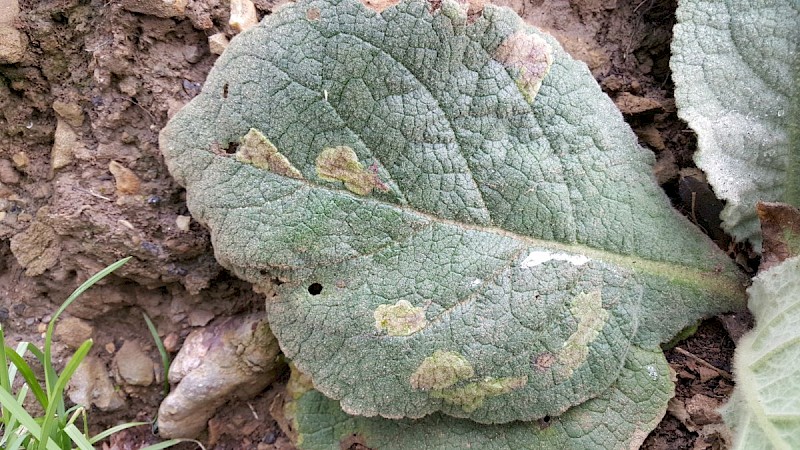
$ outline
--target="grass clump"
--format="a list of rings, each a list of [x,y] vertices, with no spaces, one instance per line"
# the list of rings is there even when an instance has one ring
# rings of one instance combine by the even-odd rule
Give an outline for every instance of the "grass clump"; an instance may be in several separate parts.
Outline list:
[[[0,338],[4,342],[0,347],[0,425],[3,429],[0,438],[0,448],[8,450],[24,449],[29,450],[94,450],[94,445],[113,434],[128,428],[148,424],[148,422],[131,422],[118,425],[90,437],[86,405],[77,405],[67,408],[64,393],[69,381],[92,347],[93,342],[90,338],[79,346],[59,374],[55,369],[52,359],[52,340],[56,318],[87,289],[129,261],[128,256],[110,265],[90,278],[77,288],[56,311],[46,329],[44,348],[39,348],[30,342],[21,342],[14,349],[6,344],[2,327],[0,327]],[[23,404],[30,393],[44,412],[42,416],[33,416]],[[40,382],[26,359],[26,355],[40,362],[44,370],[44,383]],[[140,450],[156,450],[169,447],[185,440],[174,439],[146,447]],[[23,383],[15,394],[13,387],[16,376],[22,376]]]

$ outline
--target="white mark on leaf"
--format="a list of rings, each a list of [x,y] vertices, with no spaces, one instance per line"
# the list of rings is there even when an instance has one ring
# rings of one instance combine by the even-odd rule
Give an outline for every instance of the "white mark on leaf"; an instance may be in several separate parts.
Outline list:
[[[548,251],[537,250],[532,252],[522,261],[521,266],[523,268],[528,268],[537,266],[550,261],[564,261],[576,266],[580,266],[590,261],[590,258],[584,255],[574,255],[563,253],[555,253]]]
[[[653,365],[647,365],[646,368],[651,379],[656,380],[658,379],[658,373],[656,369]]]

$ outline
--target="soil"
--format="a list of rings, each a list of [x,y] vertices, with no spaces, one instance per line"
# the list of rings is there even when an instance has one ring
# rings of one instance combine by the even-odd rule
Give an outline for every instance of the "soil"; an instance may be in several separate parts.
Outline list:
[[[11,346],[23,340],[41,343],[44,330],[57,306],[86,278],[117,259],[133,254],[134,260],[82,296],[64,315],[79,319],[95,342],[92,352],[112,374],[117,370],[115,356],[125,342],[134,341],[155,364],[160,360],[141,313],[151,317],[173,354],[191,330],[234,314],[259,310],[265,301],[246,283],[233,278],[215,262],[207,231],[193,221],[186,227],[184,191],[170,178],[158,148],[157,134],[171,115],[198,93],[217,56],[209,51],[208,37],[216,33],[235,34],[228,24],[230,0],[189,0],[184,14],[168,18],[140,12],[159,1],[55,0],[19,0],[20,11],[13,23],[28,44],[19,63],[0,65],[0,321]],[[751,273],[756,263],[746,248],[732,245],[715,220],[721,205],[693,166],[694,136],[676,116],[669,66],[670,44],[676,0],[499,0],[556,37],[573,56],[585,62],[606,93],[615,101],[643,144],[657,155],[656,176],[674,203]],[[730,377],[734,340],[748,325],[748,317],[731,316],[706,320],[694,335],[666,352],[677,381],[676,394],[663,421],[644,443],[646,449],[724,449],[724,429],[715,408],[726,401],[734,384]],[[280,381],[256,398],[228,403],[209,421],[209,431],[201,438],[211,449],[255,449],[292,448],[268,411]],[[130,420],[153,420],[162,397],[161,378],[145,386],[128,385],[116,378],[125,406],[113,411],[90,410],[91,425],[99,429]],[[134,449],[159,440],[148,427],[142,427],[115,435],[103,448]],[[55,346],[57,360],[64,361],[72,351],[67,328]],[[254,0],[261,17],[271,13],[277,1]]]

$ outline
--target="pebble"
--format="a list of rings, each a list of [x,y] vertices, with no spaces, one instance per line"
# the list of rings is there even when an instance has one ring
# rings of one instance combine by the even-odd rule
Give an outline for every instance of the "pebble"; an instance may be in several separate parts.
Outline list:
[[[158,414],[159,435],[166,438],[194,438],[206,428],[209,420],[218,408],[233,397],[248,398],[260,392],[276,379],[282,367],[276,358],[280,351],[276,340],[270,331],[264,315],[253,314],[228,318],[211,326],[193,331],[186,339],[183,346],[170,367],[169,380],[177,384],[161,405]],[[236,350],[242,344],[247,351],[237,355]]]
[[[223,53],[230,43],[227,37],[224,33],[217,33],[208,37],[209,48],[211,53],[218,55],[220,55]]]
[[[148,386],[152,384],[154,380],[154,364],[147,354],[145,354],[138,342],[130,340],[124,342],[122,346],[116,354],[114,358],[114,362],[119,376],[123,381],[130,385],[143,386]]]
[[[137,175],[133,171],[116,161],[112,160],[109,164],[109,170],[115,178],[117,193],[131,195],[138,193],[141,185],[141,181]]]
[[[20,11],[18,0],[4,0],[2,7],[0,7],[0,64],[14,64],[20,62],[24,55],[26,47],[26,40],[22,33],[16,29],[14,22],[15,22]]]
[[[20,175],[15,169],[12,164],[12,162],[6,159],[0,159],[0,182],[7,184],[14,185],[18,184],[20,181]]]
[[[258,18],[256,9],[254,3],[250,0],[230,0],[230,14],[229,25],[238,33],[247,30],[258,23]]]
[[[78,347],[84,342],[92,337],[94,330],[92,326],[87,322],[81,319],[74,317],[65,317],[58,321],[55,328],[55,338],[69,347],[74,349]]]
[[[191,218],[190,216],[179,215],[176,219],[176,225],[180,231],[188,232],[190,228]]]
[[[83,112],[81,107],[79,104],[59,101],[54,101],[52,106],[55,112],[71,126],[76,128],[79,127],[83,124],[84,118]]]
[[[73,129],[66,120],[57,116],[57,123],[54,138],[54,143],[51,152],[51,169],[57,170],[66,166],[72,163],[74,156],[77,147],[83,147],[79,140],[77,133]]]
[[[87,356],[81,363],[71,379],[69,383],[68,397],[73,403],[88,406],[93,405],[103,411],[115,411],[125,406],[124,400],[118,392],[109,377],[105,366],[101,360],[93,356]]]

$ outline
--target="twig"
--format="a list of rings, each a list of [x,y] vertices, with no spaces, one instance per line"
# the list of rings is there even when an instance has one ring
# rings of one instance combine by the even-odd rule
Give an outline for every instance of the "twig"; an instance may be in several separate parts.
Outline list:
[[[695,360],[702,365],[706,366],[706,367],[715,371],[723,377],[729,380],[733,380],[733,376],[728,372],[718,368],[701,358],[679,347],[674,347],[674,350],[683,355]]]
[[[110,198],[94,192],[91,190],[84,189],[79,187],[74,187],[73,185],[73,189],[86,193],[97,198],[99,198],[110,202],[114,200]]]
[[[255,409],[250,402],[247,402],[247,405],[251,411],[252,414],[256,420],[259,420],[259,417]]]

